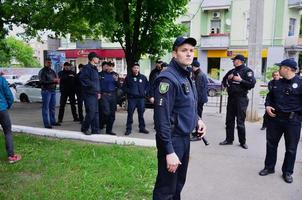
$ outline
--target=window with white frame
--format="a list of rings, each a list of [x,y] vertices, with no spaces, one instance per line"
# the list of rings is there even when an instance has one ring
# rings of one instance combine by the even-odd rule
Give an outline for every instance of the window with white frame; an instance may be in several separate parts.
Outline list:
[[[184,37],[189,37],[190,35],[190,25],[191,25],[190,21],[185,21],[181,22],[182,24],[183,25],[186,27],[186,31],[187,31],[184,35]]]
[[[296,19],[294,18],[290,18],[289,21],[289,27],[288,36],[294,36],[295,34],[296,23]]]
[[[217,34],[221,33],[221,20],[219,19],[212,19],[210,23],[210,34]]]

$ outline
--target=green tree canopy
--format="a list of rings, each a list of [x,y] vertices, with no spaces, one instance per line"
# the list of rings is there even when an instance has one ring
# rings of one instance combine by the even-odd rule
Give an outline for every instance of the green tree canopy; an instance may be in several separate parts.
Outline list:
[[[17,39],[13,37],[9,37],[3,40],[3,41],[5,45],[8,50],[7,52],[2,52],[3,54],[0,58],[0,66],[10,66],[10,62],[13,58],[21,64],[17,66],[28,67],[40,67],[40,65],[37,59],[33,57],[34,49],[33,51],[32,47],[23,41]]]
[[[144,55],[160,56],[164,54],[167,50],[171,50],[172,42],[173,38],[182,35],[186,29],[181,25],[175,24],[175,20],[186,11],[186,7],[188,0],[123,0],[84,0],[80,1],[70,0],[54,0],[50,1],[40,0],[33,1],[29,0],[5,0],[2,6],[6,3],[6,7],[13,8],[13,4],[18,8],[16,14],[17,21],[26,24],[26,33],[35,37],[40,30],[51,30],[55,32],[56,36],[63,36],[70,33],[73,39],[79,39],[88,38],[99,39],[104,37],[108,39],[112,42],[119,42],[125,53],[128,67],[130,67]],[[7,16],[14,16],[4,18],[8,19],[5,23],[16,23],[11,19],[15,19],[15,14],[7,11]],[[23,8],[27,12],[25,17],[19,10]]]

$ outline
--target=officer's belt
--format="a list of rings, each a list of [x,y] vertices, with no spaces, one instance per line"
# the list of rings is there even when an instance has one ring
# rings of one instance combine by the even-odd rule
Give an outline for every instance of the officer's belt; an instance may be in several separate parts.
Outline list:
[[[294,112],[288,112],[276,111],[276,116],[280,118],[290,118],[291,119],[298,114],[300,113]]]
[[[115,95],[115,92],[102,92],[101,94],[105,96],[111,96]]]

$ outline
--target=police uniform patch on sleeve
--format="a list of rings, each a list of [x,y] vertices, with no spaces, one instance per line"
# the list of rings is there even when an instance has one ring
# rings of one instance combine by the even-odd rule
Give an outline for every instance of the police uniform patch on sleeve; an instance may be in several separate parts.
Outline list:
[[[166,94],[164,93],[168,92],[169,88],[169,83],[164,82],[160,82],[159,88],[159,92],[162,94]]]
[[[248,78],[249,77],[252,77],[253,75],[253,71],[252,73],[251,71],[247,73]]]

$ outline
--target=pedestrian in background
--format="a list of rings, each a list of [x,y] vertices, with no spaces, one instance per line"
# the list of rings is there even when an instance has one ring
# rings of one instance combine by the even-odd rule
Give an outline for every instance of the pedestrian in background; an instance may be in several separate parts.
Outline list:
[[[118,75],[117,73],[113,71],[114,66],[114,62],[110,62],[109,61],[107,70],[103,71],[99,73],[100,80],[101,102],[100,107],[101,105],[102,115],[103,113],[101,123],[106,125],[106,134],[112,135],[116,135],[117,134],[112,131],[114,120],[115,122],[115,114],[117,107],[117,101],[116,97],[117,93],[117,89],[119,86],[118,79]]]
[[[275,166],[277,159],[278,144],[283,134],[284,136],[285,146],[286,150],[282,168],[283,178],[286,183],[293,183],[292,173],[293,174],[297,148],[300,138],[302,115],[302,78],[295,74],[297,69],[297,63],[292,59],[287,59],[275,65],[280,66],[279,72],[282,78],[273,82],[266,97],[265,105],[266,111],[269,115],[267,124],[266,137],[267,141],[266,146],[266,154],[264,166],[264,169],[259,172],[259,176],[265,176],[275,172]]]
[[[46,128],[52,129],[52,126],[60,126],[60,123],[56,122],[55,116],[56,96],[56,86],[59,82],[59,78],[57,76],[55,72],[51,67],[52,62],[48,57],[45,61],[45,65],[44,66],[39,72],[39,80],[41,85],[42,105],[42,114],[44,126]]]
[[[89,63],[83,67],[82,71],[79,78],[80,78],[81,83],[82,87],[83,97],[85,107],[86,115],[81,127],[81,132],[82,132],[86,135],[95,134],[99,134],[99,122],[98,103],[98,99],[100,99],[100,86],[97,66],[99,62],[99,58],[95,52],[90,52],[88,56]],[[89,128],[91,128],[91,132],[89,132]]]
[[[222,85],[227,88],[228,96],[227,106],[226,123],[226,139],[218,144],[223,145],[229,145],[233,144],[234,138],[235,118],[237,122],[237,129],[239,140],[240,146],[245,149],[249,149],[246,143],[246,135],[245,124],[246,112],[248,104],[248,99],[247,95],[249,90],[255,86],[256,81],[254,77],[254,72],[244,64],[245,60],[244,56],[239,54],[232,58],[233,62],[234,68],[227,72],[222,81]]]
[[[103,108],[102,103],[102,99],[101,97],[98,101],[99,111],[99,125],[100,129],[103,129],[106,125],[104,119],[105,118],[104,113],[102,109]],[[109,62],[105,61],[103,61],[101,65],[102,71],[100,72],[98,72],[100,81],[100,85],[101,83],[101,75],[102,77],[104,73],[107,72],[109,66]],[[101,90],[101,85],[100,88]]]
[[[279,71],[274,71],[273,73],[272,71],[272,76],[273,80],[269,81],[268,85],[268,89],[271,90],[275,82],[276,81],[280,79],[280,76]],[[265,110],[265,114],[263,116],[263,121],[262,126],[260,130],[265,130],[267,126],[268,115],[266,111]]]
[[[206,74],[201,71],[200,67],[200,63],[196,60],[194,60],[192,64],[192,68],[193,72],[192,75],[192,79],[194,82],[196,87],[198,100],[197,103],[197,112],[200,118],[202,119],[203,108],[204,104],[208,102],[208,80]],[[192,138],[189,140],[193,141],[197,141],[202,140],[200,139],[202,138],[198,137],[198,133],[196,129],[196,132],[192,133]]]
[[[133,121],[133,114],[136,108],[137,108],[139,125],[139,132],[142,133],[148,134],[149,132],[145,127],[144,115],[145,107],[145,98],[147,94],[148,91],[149,93],[149,84],[147,79],[144,75],[139,72],[140,68],[140,64],[136,63],[132,66],[131,70],[131,74],[128,74],[125,78],[122,89],[126,94],[128,102],[126,131],[124,135],[128,135],[131,134]]]
[[[80,79],[81,71],[84,66],[83,64],[79,64],[78,67],[79,71],[75,76],[75,91],[77,99],[77,103],[78,113],[80,123],[82,123],[84,118],[83,115],[83,100],[82,87]]]
[[[8,83],[4,77],[0,76],[0,122],[5,138],[5,143],[8,160],[9,163],[14,163],[20,160],[21,160],[21,156],[17,154],[14,153],[13,139],[12,130],[12,126],[8,110],[12,107],[14,100],[13,95],[10,89],[9,88]]]
[[[66,62],[65,62],[63,66],[63,70],[58,73],[58,76],[60,80],[60,94],[61,92],[60,101],[60,105],[58,117],[58,122],[61,123],[63,122],[64,113],[66,104],[68,99],[69,99],[72,114],[74,122],[79,121],[78,115],[76,109],[75,92],[76,94],[76,80],[75,76],[76,76],[75,72],[71,70],[72,65],[70,63]]]
[[[162,68],[163,61],[159,60],[157,60],[156,63],[155,68],[150,72],[149,79],[149,86],[150,84],[149,91],[149,101],[152,103],[154,103],[154,81],[160,73],[162,71],[163,67]]]
[[[181,192],[186,180],[190,150],[190,134],[198,125],[198,133],[200,137],[205,134],[206,128],[204,124],[197,114],[197,94],[196,89],[190,77],[191,71],[188,69],[193,60],[194,54],[194,47],[197,41],[193,38],[188,38],[178,37],[175,41],[173,47],[173,57],[167,69],[161,73],[155,81],[155,86],[154,118],[156,134],[157,155],[158,163],[158,172],[155,185],[153,192],[153,200],[181,200]]]

